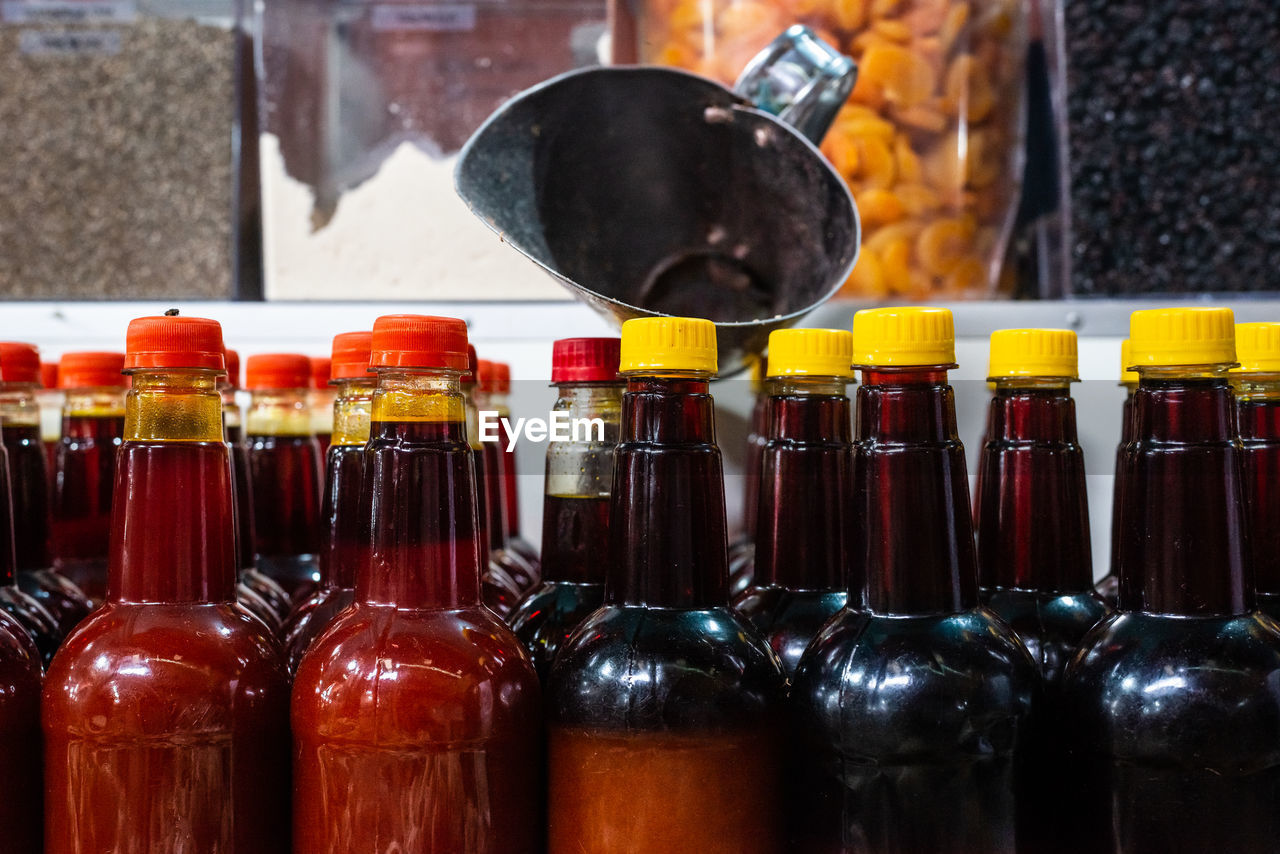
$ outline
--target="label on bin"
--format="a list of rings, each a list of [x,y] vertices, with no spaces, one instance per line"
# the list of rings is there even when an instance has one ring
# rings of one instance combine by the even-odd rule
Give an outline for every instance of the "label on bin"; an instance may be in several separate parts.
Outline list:
[[[132,23],[136,18],[136,5],[134,0],[3,0],[0,4],[0,16],[5,22],[23,24],[93,24]]]
[[[372,7],[371,24],[375,31],[465,32],[474,30],[476,26],[476,9],[474,5],[449,4],[435,5],[413,5],[379,4]]]
[[[120,53],[122,48],[122,35],[120,31],[80,30],[22,30],[19,35],[19,49],[22,54],[41,56],[98,55],[115,55]]]

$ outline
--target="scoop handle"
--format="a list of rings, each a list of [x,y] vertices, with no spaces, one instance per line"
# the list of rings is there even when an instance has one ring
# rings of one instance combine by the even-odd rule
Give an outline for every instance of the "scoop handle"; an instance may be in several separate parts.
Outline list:
[[[821,141],[854,87],[857,74],[856,63],[823,40],[809,27],[794,24],[749,62],[734,86],[734,91],[760,109],[776,116],[793,127],[816,145]]]

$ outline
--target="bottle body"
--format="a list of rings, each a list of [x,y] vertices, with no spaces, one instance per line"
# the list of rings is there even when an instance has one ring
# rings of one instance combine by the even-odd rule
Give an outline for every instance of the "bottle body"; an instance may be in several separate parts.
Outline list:
[[[16,621],[36,646],[42,667],[47,668],[64,637],[64,633],[52,613],[35,597],[19,588],[16,581],[15,542],[7,451],[0,441],[0,608]]]
[[[1117,445],[1113,485],[1111,527],[1111,558],[1108,572],[1095,586],[1106,604],[1113,609],[1117,606],[1119,597],[1119,570],[1121,533],[1124,528],[1121,516],[1125,503],[1123,488],[1125,480],[1124,473],[1126,469],[1125,461],[1128,444],[1132,441],[1134,398],[1134,389],[1129,385],[1123,405],[1121,419],[1121,436]]]
[[[730,545],[728,553],[731,597],[738,595],[750,585],[754,577],[755,565],[755,546],[763,454],[768,428],[767,420],[768,398],[761,387],[756,394],[749,420],[750,426],[746,441],[746,455],[744,461],[743,486],[743,531]]]
[[[9,783],[4,798],[0,800],[0,826],[3,830],[5,850],[20,854],[43,854],[43,799],[40,712],[42,671],[40,654],[25,629],[9,613],[0,614],[0,680],[6,688],[0,695],[0,774]]]

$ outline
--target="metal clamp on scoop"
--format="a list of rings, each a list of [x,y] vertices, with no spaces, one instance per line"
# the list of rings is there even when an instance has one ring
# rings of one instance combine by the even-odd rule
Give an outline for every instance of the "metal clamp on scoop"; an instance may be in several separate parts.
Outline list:
[[[855,265],[860,240],[858,214],[845,183],[816,147],[853,88],[856,65],[803,26],[791,27],[748,65],[733,91],[713,81],[675,69],[642,66],[594,68],[565,74],[519,94],[491,116],[462,149],[455,177],[457,193],[488,226],[595,309],[620,323],[635,317],[662,315],[700,316],[716,322],[721,373],[730,374],[762,353],[771,330],[791,325],[835,293]]]

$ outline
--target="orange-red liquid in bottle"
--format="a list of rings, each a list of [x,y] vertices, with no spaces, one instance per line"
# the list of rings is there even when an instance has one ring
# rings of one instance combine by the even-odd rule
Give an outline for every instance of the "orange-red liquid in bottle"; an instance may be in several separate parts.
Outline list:
[[[543,850],[540,743],[541,713],[537,677],[518,640],[480,600],[480,575],[487,544],[480,538],[475,479],[459,376],[467,367],[465,324],[450,318],[398,315],[379,318],[373,328],[372,363],[378,374],[365,467],[371,519],[370,553],[358,571],[355,600],[310,647],[298,669],[293,692],[295,851],[316,854],[383,851],[524,854]]]
[[[376,377],[369,372],[371,332],[340,333],[333,339],[331,368],[336,392],[333,434],[326,456],[325,489],[321,504],[322,526],[322,544],[319,557],[320,589],[294,609],[285,627],[285,645],[291,670],[295,670],[309,646],[354,599],[356,580],[361,563],[368,555],[369,536],[368,505],[363,500],[364,458],[369,437],[372,399]]]
[[[504,540],[506,549],[513,552],[541,574],[541,557],[539,550],[521,536],[517,466],[516,456],[518,448],[511,442],[511,435],[506,423],[501,422],[499,431],[502,453],[503,491],[506,508],[506,530]],[[507,363],[493,362],[494,383],[490,398],[490,406],[498,412],[499,417],[510,419],[511,415],[509,400],[511,389],[511,369]]]
[[[308,357],[297,354],[262,354],[250,356],[246,363],[246,385],[252,396],[245,420],[253,500],[255,547],[258,568],[282,586],[296,604],[304,600],[318,589],[319,511],[322,472],[320,447],[313,433],[307,392],[311,384],[311,365]]]
[[[1242,364],[1230,374],[1237,398],[1239,432],[1243,444],[1244,486],[1257,608],[1272,618],[1280,620],[1280,323],[1245,323],[1236,325],[1237,357]]]
[[[664,317],[632,320],[622,325],[621,370],[628,380],[614,474],[605,601],[561,648],[548,681],[549,747],[549,854],[672,852],[711,854],[777,854],[782,851],[781,719],[784,681],[779,663],[763,640],[727,607],[727,543],[722,465],[714,434],[714,409],[707,382],[716,370],[715,328],[709,321]]]
[[[89,597],[68,579],[53,569],[50,548],[51,524],[51,487],[47,456],[42,441],[38,404],[34,393],[40,382],[39,353],[33,345],[14,342],[0,342],[0,425],[9,460],[15,548],[19,587],[37,599],[54,617],[65,635],[92,609]]]
[[[1051,329],[999,330],[992,335],[989,378],[997,387],[989,405],[988,432],[981,453],[975,514],[979,525],[979,578],[984,603],[1016,631],[1040,666],[1041,693],[1024,753],[1027,775],[1019,795],[1022,814],[1019,838],[1020,852],[1069,852],[1065,824],[1074,820],[1064,808],[1072,796],[1060,789],[1066,762],[1060,688],[1062,673],[1087,632],[1106,615],[1107,607],[1093,587],[1084,456],[1077,437],[1075,404],[1068,387],[1078,376],[1075,332]]]
[[[95,607],[104,600],[111,512],[117,452],[122,440],[124,421],[124,395],[128,380],[122,372],[125,354],[116,352],[73,352],[62,355],[58,382],[65,395],[61,439],[55,457],[55,472],[52,505],[54,566],[90,597]]]
[[[1247,548],[1242,451],[1228,369],[1235,360],[1233,321],[1230,309],[1185,308],[1134,312],[1130,322],[1130,364],[1141,376],[1134,398],[1133,439],[1125,456],[1119,608],[1091,631],[1067,667],[1063,692],[1072,762],[1068,784],[1077,799],[1068,805],[1071,850],[1080,854],[1147,854],[1273,851],[1276,847],[1276,804],[1280,802],[1280,630],[1256,610]]]
[[[623,383],[618,378],[619,340],[615,338],[578,338],[557,340],[553,347],[552,383],[559,388],[553,410],[570,422],[589,425],[570,433],[570,440],[547,442],[542,548],[542,581],[526,596],[508,622],[528,651],[544,684],[558,650],[580,623],[604,602],[604,575],[608,564],[610,495],[613,472],[613,454],[619,437]]]
[[[279,648],[264,626],[235,603],[236,570],[230,458],[224,441],[217,378],[224,370],[220,326],[213,320],[168,316],[139,318],[128,326],[126,367],[134,380],[126,401],[126,426],[117,474],[106,602],[67,639],[48,672],[44,694],[46,853],[55,854],[185,851],[277,854],[288,849],[288,680]]]
[[[952,313],[936,308],[890,308],[858,312],[854,321],[854,363],[862,367],[863,383],[858,390],[852,550],[848,607],[827,623],[806,651],[792,682],[798,745],[805,772],[790,786],[794,851],[872,854],[1014,854],[1017,850],[1017,770],[1037,680],[1034,664],[1024,645],[998,617],[981,607],[963,448],[957,435],[954,395],[946,377],[955,360]]]
[[[852,535],[849,509],[853,470],[850,404],[846,386],[853,379],[851,334],[846,330],[790,329],[771,333],[766,396],[765,441],[762,454],[752,585],[732,600],[735,608],[768,642],[790,677],[809,643],[826,621],[847,603],[848,538]]]

